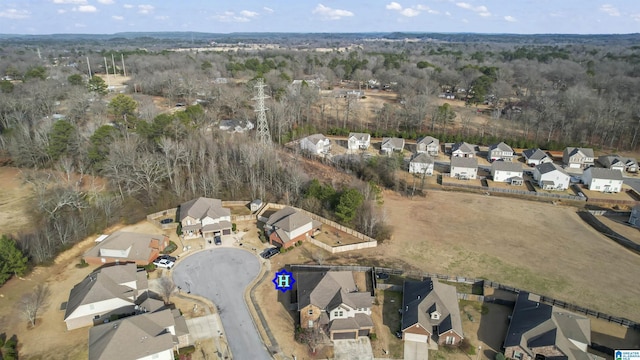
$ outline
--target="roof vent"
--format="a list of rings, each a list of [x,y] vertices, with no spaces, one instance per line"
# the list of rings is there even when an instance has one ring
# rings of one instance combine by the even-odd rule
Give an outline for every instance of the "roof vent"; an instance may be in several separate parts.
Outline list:
[[[419,295],[417,295],[417,299],[420,300],[421,298],[421,296]]]

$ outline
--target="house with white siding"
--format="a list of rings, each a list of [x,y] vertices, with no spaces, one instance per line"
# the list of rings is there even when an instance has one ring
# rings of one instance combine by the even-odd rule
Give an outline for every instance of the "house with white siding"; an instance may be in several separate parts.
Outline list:
[[[478,163],[477,158],[473,157],[452,157],[451,160],[450,173],[450,177],[455,178],[462,180],[476,179],[477,175]]]
[[[618,155],[605,155],[598,158],[598,163],[602,165],[602,167],[610,169],[617,170],[621,172],[625,172],[634,173],[638,172],[638,164],[636,159],[629,157],[625,157]]]
[[[331,146],[330,140],[322,134],[314,134],[306,137],[300,140],[300,146],[301,150],[308,151],[313,154],[318,155],[322,154],[326,154],[330,152]]]
[[[426,153],[432,156],[437,156],[440,150],[440,146],[439,139],[429,136],[418,139],[416,146],[416,153]]]
[[[605,193],[617,193],[621,191],[623,182],[622,173],[618,170],[591,167],[585,170],[581,178],[583,183],[592,191],[597,191]]]
[[[568,189],[570,182],[570,176],[561,168],[553,163],[544,163],[534,167],[533,176],[539,187],[545,190],[564,190]]]
[[[460,157],[471,158],[476,156],[475,145],[472,145],[465,142],[460,142],[462,143],[456,143],[452,145],[451,152],[451,157]]]
[[[523,176],[523,172],[522,165],[518,162],[494,161],[491,166],[491,172],[492,178],[494,182],[503,182],[508,183],[512,185],[522,185],[524,181]]]
[[[522,152],[526,164],[532,167],[545,163],[554,162],[545,152],[538,148],[534,149],[527,149]]]
[[[567,167],[572,168],[580,168],[584,169],[594,165],[594,154],[593,149],[589,148],[567,147],[563,152],[563,162]]]
[[[347,140],[348,144],[348,150],[365,150],[369,148],[371,139],[370,134],[366,133],[350,133]]]
[[[403,138],[383,137],[381,144],[381,153],[389,155],[394,152],[402,152],[404,148],[405,142]]]
[[[179,210],[179,217],[182,228],[182,232],[185,239],[202,237],[208,241],[212,241],[215,236],[230,235],[232,230],[231,216],[230,209],[223,207],[221,199],[216,199],[201,197],[181,204]]]
[[[514,150],[510,146],[503,142],[499,143],[490,145],[488,152],[487,159],[490,162],[496,161],[498,160],[510,162],[514,159]]]
[[[429,176],[433,175],[434,167],[434,159],[426,153],[419,153],[414,155],[411,159],[409,163],[409,172],[413,174],[420,174]]]
[[[129,314],[134,312],[140,296],[149,289],[145,270],[138,271],[136,265],[132,263],[121,265],[116,265],[99,269],[89,275],[71,290],[66,306],[64,318],[67,330],[71,330],[94,325],[94,323],[99,323],[113,315]]]

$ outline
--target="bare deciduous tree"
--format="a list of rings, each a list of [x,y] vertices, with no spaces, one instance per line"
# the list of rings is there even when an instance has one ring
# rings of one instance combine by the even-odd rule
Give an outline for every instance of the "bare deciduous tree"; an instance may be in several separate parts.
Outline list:
[[[175,284],[170,277],[165,276],[161,278],[160,278],[159,282],[161,297],[162,295],[165,305],[171,304],[170,303],[170,298],[173,293],[176,289],[176,285]]]
[[[34,288],[32,292],[24,295],[21,299],[19,303],[20,310],[23,315],[24,319],[29,321],[31,327],[35,327],[36,323],[38,312],[45,309],[50,295],[50,290],[46,284],[39,284]]]

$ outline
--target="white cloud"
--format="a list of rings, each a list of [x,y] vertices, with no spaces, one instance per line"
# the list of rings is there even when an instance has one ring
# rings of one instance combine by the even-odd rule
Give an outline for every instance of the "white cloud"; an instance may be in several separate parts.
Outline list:
[[[430,14],[438,14],[441,12],[432,9],[429,7],[425,5],[419,5],[421,4],[417,5],[416,4],[416,9],[421,11],[425,11]]]
[[[386,9],[391,10],[396,10],[400,11],[402,10],[402,6],[398,3],[396,2],[392,2],[386,5]]]
[[[0,18],[15,19],[24,19],[29,18],[31,13],[29,11],[25,10],[20,10],[12,8],[1,11],[0,12]]]
[[[258,13],[253,11],[244,10],[239,13],[242,15],[242,16],[250,18],[255,17],[259,15]]]
[[[456,3],[456,5],[461,8],[472,11],[476,13],[480,16],[485,17],[491,16],[491,14],[486,6],[482,5],[478,6],[474,6],[471,4],[464,2],[460,2]]]
[[[635,13],[637,14],[632,14],[631,17],[633,20],[640,22],[640,13]]]
[[[77,28],[84,28],[87,26],[84,24],[80,23],[76,23],[73,25]]]
[[[268,7],[263,7],[263,10],[268,13],[273,13],[274,11],[274,10]]]
[[[69,4],[78,5],[82,5],[87,3],[87,0],[53,0],[53,3],[56,4]]]
[[[129,9],[133,8],[134,6],[130,4],[124,4],[123,7]]]
[[[124,19],[124,17],[123,16],[119,16],[115,15],[111,17],[113,18],[112,19],[119,21],[125,20]]]
[[[213,18],[221,22],[233,22],[240,23],[252,21],[248,17],[244,16],[239,16],[235,14],[236,13],[229,11],[225,11],[227,12],[213,16]]]
[[[620,16],[620,13],[618,9],[612,5],[610,4],[603,4],[599,9],[600,11],[605,13],[609,15],[610,16]]]
[[[98,0],[98,2],[105,5],[109,5],[114,4],[114,0]]]
[[[67,10],[62,9],[58,9],[57,12],[59,14],[63,14],[67,12]]]
[[[509,16],[505,16],[504,19],[509,22],[517,22],[517,19],[515,17],[508,15]]]
[[[451,16],[451,13],[448,11],[446,11],[445,14],[447,16]]]
[[[143,14],[148,14],[152,12],[155,8],[154,6],[147,4],[140,4],[142,5],[138,5],[138,13]]]
[[[334,9],[327,7],[322,4],[318,4],[312,12],[314,14],[318,14],[325,20],[338,20],[344,17],[350,17],[355,16],[353,12],[346,10],[338,9]]]
[[[408,17],[414,17],[420,14],[420,11],[410,8],[406,8],[398,12],[402,15]]]
[[[95,6],[91,5],[81,5],[73,8],[72,11],[83,12],[97,12],[97,8]]]
[[[163,20],[167,20],[171,17],[164,15],[158,15],[160,16],[155,16],[155,19],[165,21]]]

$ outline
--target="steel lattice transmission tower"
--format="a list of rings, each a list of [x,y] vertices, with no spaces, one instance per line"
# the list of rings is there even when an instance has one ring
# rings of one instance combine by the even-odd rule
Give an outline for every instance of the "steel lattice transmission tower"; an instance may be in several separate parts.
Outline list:
[[[259,113],[258,114],[257,119],[257,136],[259,141],[263,144],[271,144],[271,138],[268,126],[266,115],[266,111],[268,110],[265,106],[264,100],[269,97],[265,95],[264,88],[268,85],[265,85],[262,78],[257,78],[257,84],[254,86],[257,90],[257,96],[252,99],[256,101],[256,107],[255,112]]]

